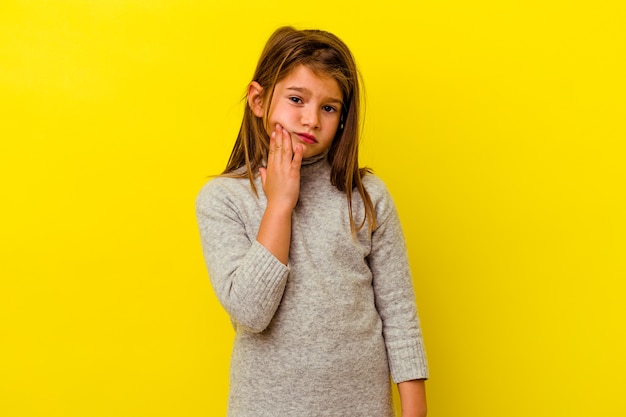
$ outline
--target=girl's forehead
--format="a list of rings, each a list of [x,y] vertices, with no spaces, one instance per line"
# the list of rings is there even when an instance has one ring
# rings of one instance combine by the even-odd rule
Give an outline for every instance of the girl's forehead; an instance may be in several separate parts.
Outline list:
[[[304,65],[299,65],[290,71],[282,80],[277,83],[277,88],[294,90],[296,91],[324,93],[330,97],[341,101],[342,93],[339,84],[336,79],[331,76],[315,71]]]

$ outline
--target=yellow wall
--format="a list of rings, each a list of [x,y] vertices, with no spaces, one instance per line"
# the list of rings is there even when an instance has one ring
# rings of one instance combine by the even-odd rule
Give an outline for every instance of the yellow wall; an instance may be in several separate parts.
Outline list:
[[[432,373],[428,386],[430,417],[625,416],[626,360],[625,216],[626,13],[623,1],[500,1],[384,2],[384,6],[367,6],[361,1],[324,2],[196,1],[166,0],[48,1],[2,0],[0,12],[0,416],[224,416],[232,329],[211,290],[201,256],[194,214],[194,198],[207,177],[224,167],[241,118],[241,98],[266,37],[280,24],[328,29],[343,38],[354,51],[366,82],[368,105],[362,160],[387,181],[397,201],[406,232]]]

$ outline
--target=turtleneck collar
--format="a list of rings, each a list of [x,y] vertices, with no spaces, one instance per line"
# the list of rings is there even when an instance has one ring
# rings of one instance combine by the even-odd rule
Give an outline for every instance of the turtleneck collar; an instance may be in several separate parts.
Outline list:
[[[307,158],[303,158],[301,165],[302,168],[307,167],[307,168],[316,164],[317,163],[326,159],[328,154],[328,149],[321,153]],[[267,167],[267,161],[264,159],[261,164],[262,167]],[[244,170],[241,172],[245,172],[245,166],[238,168]]]
[[[325,150],[325,151],[321,153],[307,158],[303,158],[301,165],[304,166],[311,165],[317,162],[326,158],[329,150]]]

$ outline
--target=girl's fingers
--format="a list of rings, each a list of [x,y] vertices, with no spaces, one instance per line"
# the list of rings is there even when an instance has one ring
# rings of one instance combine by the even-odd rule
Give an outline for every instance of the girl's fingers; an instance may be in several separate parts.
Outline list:
[[[293,148],[290,133],[279,124],[276,124],[275,129],[272,133],[270,139],[270,146],[268,160],[271,159],[277,164],[286,163],[290,163],[293,157]]]
[[[270,146],[268,158],[268,166],[273,166],[276,170],[280,165],[287,169],[290,165],[299,170],[305,147],[303,144],[298,143],[297,145],[293,146],[290,133],[279,124],[276,124],[275,129],[271,134],[270,141]]]
[[[270,145],[268,159],[268,166],[271,160],[274,164],[281,164],[283,157],[282,159],[284,148],[284,140],[281,126],[277,124],[274,130],[271,134],[270,139]]]
[[[293,151],[292,150],[292,144],[290,135],[288,131],[278,124],[277,127],[279,128],[280,132],[279,136],[282,136],[282,150],[285,155],[286,153],[286,156],[290,157]]]
[[[300,143],[293,147],[290,133],[280,125],[276,124],[275,129],[270,136],[270,145],[266,168],[260,168],[260,174],[263,188],[268,202],[272,201],[276,204],[284,204],[289,207],[294,208],[299,194],[300,180],[300,169],[303,152],[303,147]]]
[[[276,125],[276,127],[273,133],[273,134],[275,141],[275,149],[274,149],[276,153],[280,153],[282,150],[283,142],[283,138],[280,125]]]
[[[266,179],[267,172],[266,174],[266,168],[262,167],[258,169],[261,177],[262,185],[264,187],[265,187]]]
[[[295,147],[293,156],[293,160],[294,168],[295,168],[299,169],[301,165],[302,160],[304,151],[304,145],[299,143],[295,145]]]

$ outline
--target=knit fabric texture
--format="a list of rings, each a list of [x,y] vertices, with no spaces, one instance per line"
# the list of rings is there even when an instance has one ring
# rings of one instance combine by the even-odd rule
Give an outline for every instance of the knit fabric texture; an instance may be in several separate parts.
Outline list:
[[[219,300],[230,316],[236,332],[232,354],[228,413],[228,417],[369,417],[390,417],[394,415],[391,403],[390,374],[394,382],[428,378],[428,372],[404,237],[394,204],[383,182],[371,173],[362,179],[377,212],[377,227],[369,233],[366,224],[355,236],[351,233],[346,195],[330,183],[330,166],[324,157],[316,157],[303,161],[299,199],[292,215],[292,233],[288,266],[284,265],[255,239],[267,203],[259,176],[255,180],[258,196],[254,194],[248,179],[217,177],[202,187],[197,200],[197,214],[204,256],[213,288]],[[353,213],[357,226],[364,218],[364,206],[359,194],[353,196]]]

